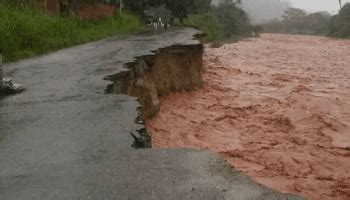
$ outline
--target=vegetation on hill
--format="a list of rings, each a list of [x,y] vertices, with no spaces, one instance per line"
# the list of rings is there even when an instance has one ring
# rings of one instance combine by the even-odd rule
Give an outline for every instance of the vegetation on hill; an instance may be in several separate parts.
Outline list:
[[[33,56],[59,49],[100,39],[105,37],[129,34],[137,31],[141,25],[138,17],[126,14],[109,17],[102,20],[92,22],[88,21],[83,21],[73,16],[69,17],[53,16],[46,15],[43,11],[32,6],[18,6],[0,1],[0,46],[3,50],[4,60],[7,62],[14,61],[19,59]]]
[[[308,14],[304,11],[300,9],[292,8],[288,9],[281,20],[275,20],[270,22],[263,25],[264,29],[264,32],[277,33],[303,34],[312,35],[327,35],[335,37],[350,38],[350,3],[346,3],[340,10],[338,15],[331,16],[328,12],[319,12]]]
[[[308,14],[303,10],[295,8],[289,8],[283,16],[282,20],[275,20],[268,23],[264,24],[264,32],[279,33],[304,34],[309,35],[329,35],[329,29],[328,29],[331,16],[328,12],[319,12]]]
[[[338,15],[333,16],[330,22],[330,26],[329,27],[330,31],[330,35],[336,37],[346,38],[350,38],[350,3],[348,3],[343,6]]]
[[[283,16],[285,10],[288,9],[290,1],[272,0],[241,0],[241,8],[248,13],[249,17],[253,24],[260,24],[265,23],[274,19],[279,18]],[[222,0],[212,0],[212,4],[214,5],[218,5]]]
[[[251,24],[249,19],[246,13],[241,9],[236,6],[236,4],[229,0],[225,0],[220,3],[216,6],[212,6],[210,10],[206,13],[190,15],[188,17],[184,22],[185,25],[196,27],[200,29],[207,34],[207,42],[215,42],[223,40],[227,40],[234,37],[247,36],[251,36],[255,29]]]

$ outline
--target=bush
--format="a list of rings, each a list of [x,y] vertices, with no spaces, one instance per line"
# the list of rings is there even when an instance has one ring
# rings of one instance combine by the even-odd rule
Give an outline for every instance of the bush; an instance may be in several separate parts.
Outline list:
[[[200,29],[201,30],[206,34],[206,41],[209,42],[220,40],[225,37],[224,36],[224,31],[223,27],[219,22],[217,17],[212,13],[205,13],[207,14],[195,15],[191,15],[184,21],[184,25]]]
[[[114,16],[95,22],[82,21],[75,17],[65,17],[49,16],[37,9],[28,7],[22,8],[15,8],[3,5],[0,4],[0,48],[3,48],[4,58],[6,62],[13,61],[23,58],[41,54],[47,52],[99,39],[110,36],[131,33],[137,31],[140,26],[139,18],[131,15]]]

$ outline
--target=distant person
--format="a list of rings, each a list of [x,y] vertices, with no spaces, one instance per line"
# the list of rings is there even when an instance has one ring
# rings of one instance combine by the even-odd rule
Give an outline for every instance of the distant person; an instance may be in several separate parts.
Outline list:
[[[158,19],[158,26],[160,27],[164,27],[162,26],[163,22],[162,24],[162,18],[160,16]]]
[[[155,18],[153,18],[152,23],[155,33],[157,33],[158,29],[158,16]]]
[[[158,30],[158,23],[154,22],[153,25],[155,32],[159,31]]]

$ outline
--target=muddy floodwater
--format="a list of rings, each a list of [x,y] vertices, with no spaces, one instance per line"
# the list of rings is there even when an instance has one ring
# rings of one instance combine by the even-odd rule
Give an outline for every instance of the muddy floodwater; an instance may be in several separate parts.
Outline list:
[[[300,194],[311,199],[350,199],[350,40],[342,40],[319,37],[264,34],[260,38],[244,40],[238,43],[227,44],[219,48],[206,48],[204,58],[204,87],[195,91],[174,93],[161,99],[161,110],[158,116],[146,123],[152,135],[155,148],[186,147],[211,150],[218,153],[237,169],[247,174],[260,183],[280,191]]]

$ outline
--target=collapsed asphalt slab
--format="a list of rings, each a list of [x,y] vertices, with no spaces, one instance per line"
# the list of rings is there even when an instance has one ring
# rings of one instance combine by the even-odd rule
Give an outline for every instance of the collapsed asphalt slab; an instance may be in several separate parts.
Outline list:
[[[110,82],[103,80],[106,76],[129,70],[123,65],[134,61],[136,57],[156,53],[157,49],[173,45],[187,45],[200,43],[192,37],[199,32],[193,29],[180,29],[159,35],[145,36],[136,36],[124,39],[111,38],[67,49],[4,66],[5,74],[22,83],[27,90],[21,94],[0,98],[0,199],[172,199],[300,199],[297,196],[275,192],[252,181],[247,177],[233,170],[216,155],[212,153],[187,149],[176,149],[160,150],[156,149],[138,150],[132,148],[133,139],[129,133],[142,129],[144,125],[134,122],[140,114],[137,109],[140,105],[135,97],[113,94],[105,94],[105,89]]]

